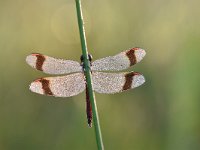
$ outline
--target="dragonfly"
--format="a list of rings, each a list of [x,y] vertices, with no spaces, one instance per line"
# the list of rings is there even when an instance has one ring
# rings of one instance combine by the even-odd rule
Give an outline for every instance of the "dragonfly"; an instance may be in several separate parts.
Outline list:
[[[33,81],[30,85],[30,90],[33,92],[44,95],[58,97],[69,97],[77,95],[83,92],[86,88],[86,104],[87,122],[90,128],[92,125],[92,107],[90,102],[87,84],[85,74],[85,69],[83,63],[83,56],[81,56],[81,63],[71,60],[67,60],[55,58],[37,53],[33,53],[26,57],[26,62],[32,67],[47,74],[60,75],[64,76],[48,77],[39,78]],[[137,47],[123,51],[118,54],[95,60],[96,61],[92,62],[92,56],[88,55],[90,63],[90,67],[93,90],[99,93],[112,94],[121,92],[129,90],[137,87],[141,85],[145,82],[144,76],[138,72],[118,72],[124,70],[132,66],[141,61],[146,54],[145,50]]]

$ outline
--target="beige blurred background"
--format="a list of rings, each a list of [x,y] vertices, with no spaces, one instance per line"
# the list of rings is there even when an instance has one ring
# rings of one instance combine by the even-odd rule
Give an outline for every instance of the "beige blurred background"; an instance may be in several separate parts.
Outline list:
[[[141,0],[83,0],[83,5],[88,48],[94,59],[116,54],[131,47],[141,47],[146,50],[147,54],[143,61],[130,69],[143,73],[146,78],[146,83],[137,89],[113,95],[96,94],[97,103],[105,148],[111,150],[200,150],[200,144],[200,57],[200,28],[199,10],[200,1],[196,0],[153,0],[149,1]],[[87,127],[85,109],[85,93],[69,98],[55,98],[38,95],[29,91],[28,87],[31,81],[39,77],[49,76],[28,66],[25,61],[26,56],[33,52],[37,52],[51,56],[79,61],[81,51],[75,6],[75,2],[71,0],[0,0],[0,119],[0,150],[92,150],[96,149],[94,130]]]

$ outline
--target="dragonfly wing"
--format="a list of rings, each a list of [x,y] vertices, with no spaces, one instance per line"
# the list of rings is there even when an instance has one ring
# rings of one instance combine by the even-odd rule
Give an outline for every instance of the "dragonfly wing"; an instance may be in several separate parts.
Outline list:
[[[30,88],[31,91],[36,93],[50,96],[61,97],[68,97],[76,95],[84,91],[85,87],[85,78],[83,73],[76,73],[68,75],[64,76],[52,77],[41,78],[36,80],[31,83]]]
[[[142,85],[145,81],[144,76],[136,72],[122,73],[113,73],[97,72],[93,72],[92,75],[93,83],[93,87],[96,92],[101,93],[111,94],[120,92],[138,87],[138,86]]]
[[[44,55],[36,53],[35,53],[26,57],[26,62],[32,67],[36,69],[44,72],[48,74],[65,74],[69,73],[78,72],[82,71],[82,68],[79,63],[75,61],[69,60],[58,59]]]
[[[95,71],[117,71],[126,69],[135,64],[141,61],[145,55],[146,54],[145,50],[144,50],[140,48],[132,48],[132,49],[124,51],[114,56],[111,56],[100,59],[97,60],[92,63],[91,69]]]

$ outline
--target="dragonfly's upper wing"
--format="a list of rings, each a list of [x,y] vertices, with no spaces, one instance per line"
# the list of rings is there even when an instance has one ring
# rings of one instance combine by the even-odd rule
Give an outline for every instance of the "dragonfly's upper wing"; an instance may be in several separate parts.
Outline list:
[[[75,73],[73,74],[68,75],[64,76],[52,77],[41,78],[36,80],[31,83],[30,88],[31,91],[40,94],[42,94],[50,96],[61,97],[68,97],[76,95],[84,91],[85,87],[85,78],[83,73]]]
[[[97,72],[93,72],[92,75],[93,83],[93,87],[96,92],[100,93],[104,93],[109,94],[121,92],[127,90],[132,89],[141,85],[145,82],[144,76],[136,72],[122,73],[113,73]]]
[[[29,65],[36,69],[44,72],[48,74],[65,74],[74,72],[78,72],[82,71],[82,68],[78,62],[70,60],[57,59],[52,57],[46,56],[41,54],[35,53],[36,54],[32,54],[28,56],[27,55],[26,61]]]
[[[143,49],[139,48],[132,48],[132,49],[124,51],[114,56],[111,56],[100,59],[97,60],[92,63],[91,70],[98,71],[109,71],[107,70],[113,71],[117,71],[126,69],[131,66],[141,61],[145,55],[146,53]]]

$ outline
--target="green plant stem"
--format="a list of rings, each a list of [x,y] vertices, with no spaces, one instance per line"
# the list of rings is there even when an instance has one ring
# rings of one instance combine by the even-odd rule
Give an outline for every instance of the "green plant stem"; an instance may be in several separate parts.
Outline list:
[[[81,0],[75,0],[76,2],[76,6],[78,22],[80,35],[82,50],[83,57],[84,61],[84,65],[85,71],[86,80],[88,88],[89,96],[92,107],[93,119],[94,127],[95,129],[96,139],[98,150],[102,150],[104,149],[101,132],[99,120],[98,114],[95,97],[93,90],[92,85],[91,77],[90,64],[88,56],[87,45],[86,41],[83,17],[82,13]]]

